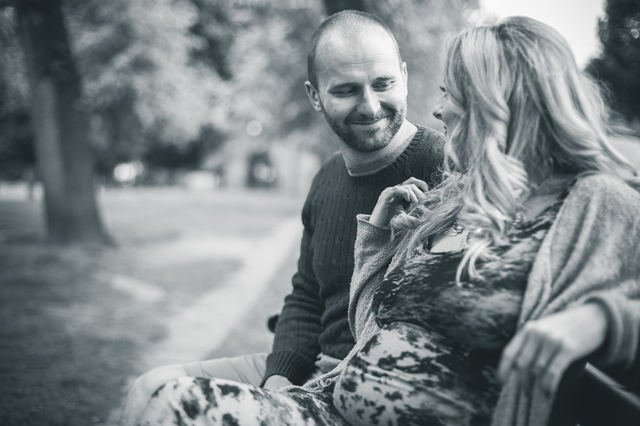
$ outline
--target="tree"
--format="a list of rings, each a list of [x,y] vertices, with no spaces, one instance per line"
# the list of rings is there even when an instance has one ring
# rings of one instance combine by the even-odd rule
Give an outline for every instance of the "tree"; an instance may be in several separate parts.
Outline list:
[[[28,83],[24,70],[24,56],[16,36],[14,28],[14,10],[8,3],[0,1],[0,179],[14,180],[22,178],[27,170],[33,171],[35,161],[32,144],[32,133],[30,129],[28,94]]]
[[[94,193],[92,156],[89,145],[89,123],[82,100],[80,81],[71,51],[61,8],[61,0],[14,0],[20,39],[24,48],[30,92],[30,107],[35,139],[35,151],[44,186],[47,228],[51,241],[62,243],[89,242],[105,243],[107,239],[99,215]]]
[[[600,56],[589,64],[586,71],[605,83],[611,95],[609,101],[613,110],[619,113],[628,120],[640,121],[640,2],[636,0],[608,0],[605,9],[606,16],[599,20],[598,28],[599,36],[602,46],[602,52]]]
[[[327,14],[329,16],[340,11],[347,10],[353,10],[366,11],[365,7],[364,0],[324,0],[324,3]]]
[[[204,9],[203,1],[179,0],[66,0],[64,10],[68,19],[72,44],[83,80],[86,102],[92,114],[92,126],[93,144],[100,154],[101,167],[107,168],[115,162],[141,159],[151,150],[164,145],[175,145],[172,149],[180,150],[200,138],[202,128],[222,126],[218,109],[225,84],[220,74],[227,78],[228,72],[221,53],[209,61],[208,55],[219,51],[210,46],[228,45],[233,32],[231,27],[217,28],[225,20],[222,11],[211,12]],[[215,16],[210,28],[205,29],[198,23],[211,15]],[[211,2],[215,9],[224,9],[224,2]],[[222,39],[217,45],[214,36]]]

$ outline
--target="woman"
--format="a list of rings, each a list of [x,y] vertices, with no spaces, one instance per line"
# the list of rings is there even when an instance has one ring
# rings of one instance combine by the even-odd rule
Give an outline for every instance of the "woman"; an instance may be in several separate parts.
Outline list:
[[[619,176],[632,168],[610,147],[605,134],[602,103],[594,86],[580,73],[564,40],[550,27],[529,18],[513,17],[491,26],[466,31],[448,43],[442,101],[433,114],[444,122],[447,135],[448,177],[440,187],[423,195],[417,181],[385,190],[371,217],[360,217],[350,313],[358,342],[356,352],[340,376],[333,398],[340,412],[352,425],[376,421],[395,424],[430,424],[488,424],[545,424],[551,406],[549,397],[567,365],[596,349],[607,329],[583,323],[575,335],[577,351],[530,338],[541,324],[553,328],[568,317],[558,313],[548,322],[540,319],[572,305],[592,302],[577,311],[587,316],[601,314],[623,294],[637,298],[640,273],[639,220],[640,197]],[[638,337],[628,321],[609,341],[601,361],[632,360]],[[417,201],[419,205],[408,214],[401,211],[401,200]],[[528,320],[531,324],[508,345],[499,369],[503,349]],[[387,244],[391,234],[398,243],[393,249]],[[532,377],[541,377],[537,386],[532,387]],[[628,177],[628,182],[637,186],[637,178]],[[505,382],[501,388],[497,373]]]
[[[513,17],[494,25],[465,31],[447,43],[443,99],[433,114],[444,122],[447,138],[444,184],[428,192],[425,184],[415,179],[385,190],[371,216],[360,216],[349,315],[357,346],[334,371],[304,387],[275,392],[217,380],[181,380],[167,383],[149,403],[141,424],[261,424],[520,425],[545,424],[551,402],[518,366],[531,358],[551,362],[558,351],[531,354],[526,345],[511,344],[499,369],[502,351],[525,323],[562,312],[569,305],[604,306],[621,296],[639,297],[636,291],[640,274],[640,220],[634,212],[640,211],[640,197],[620,176],[632,168],[609,146],[605,135],[602,103],[594,86],[580,73],[564,40],[552,28],[528,18]],[[617,336],[605,342],[604,354],[616,352],[616,358],[634,357]],[[638,185],[638,179],[624,175],[629,184]]]

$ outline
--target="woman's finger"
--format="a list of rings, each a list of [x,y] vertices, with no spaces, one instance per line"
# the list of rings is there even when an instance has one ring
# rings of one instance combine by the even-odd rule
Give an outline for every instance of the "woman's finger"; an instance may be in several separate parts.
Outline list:
[[[394,189],[395,195],[400,202],[408,202],[408,203],[412,202],[412,192],[407,186],[401,185],[394,187]]]
[[[504,384],[507,380],[509,375],[513,368],[518,354],[519,353],[525,337],[522,332],[518,332],[507,345],[503,351],[497,372],[498,379]]]
[[[546,385],[545,381],[553,372],[551,371],[553,363],[557,358],[559,353],[561,352],[561,348],[557,341],[540,335],[539,344],[540,348],[536,357],[532,363],[531,368],[531,386],[536,385],[542,388]]]
[[[547,367],[542,375],[539,379],[538,385],[544,394],[548,397],[554,396],[557,391],[560,382],[569,365],[575,360],[569,351],[559,350],[550,362],[549,360]]]
[[[401,185],[395,185],[397,186],[385,188],[381,194],[378,203],[383,202],[389,204],[396,204],[400,203],[408,197],[407,192]]]
[[[423,190],[418,186],[414,184],[409,184],[411,185],[406,186],[411,190],[415,197],[418,201],[422,200],[427,197],[426,196]]]
[[[411,177],[404,182],[403,185],[408,185],[412,184],[419,188],[423,193],[428,192],[429,190],[428,184],[424,181],[414,177]]]
[[[533,332],[527,330],[524,334],[524,338],[519,351],[516,356],[512,365],[512,369],[517,375],[520,387],[527,393],[529,393],[535,382],[533,372],[534,365],[540,350],[540,343]]]

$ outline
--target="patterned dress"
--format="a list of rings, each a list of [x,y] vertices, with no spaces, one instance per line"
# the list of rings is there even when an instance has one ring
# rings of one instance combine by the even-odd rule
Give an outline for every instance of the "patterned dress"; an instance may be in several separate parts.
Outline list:
[[[442,253],[432,253],[428,246],[418,248],[386,276],[374,296],[372,308],[377,311],[377,322],[381,329],[350,362],[341,375],[334,393],[334,401],[341,414],[352,425],[365,425],[476,426],[489,424],[501,389],[495,375],[502,351],[515,333],[520,307],[530,270],[541,243],[568,193],[564,192],[554,204],[546,209],[532,221],[524,223],[509,234],[509,244],[497,249],[498,260],[475,265],[484,280],[471,279],[463,274],[460,284],[456,283],[455,275],[464,253],[460,250]]]
[[[385,277],[373,300],[380,329],[352,359],[335,384],[319,392],[296,388],[283,391],[271,391],[245,384],[218,379],[184,378],[171,381],[157,390],[148,403],[139,425],[169,425],[192,426],[303,425],[307,426],[360,425],[480,426],[489,424],[499,394],[499,385],[494,377],[502,350],[514,334],[529,271],[542,241],[567,195],[568,189],[556,202],[531,221],[514,230],[509,236],[509,244],[499,249],[499,260],[475,265],[484,279],[480,281],[463,277],[461,285],[456,284],[455,273],[463,255],[462,251],[431,253],[428,246],[418,249]]]

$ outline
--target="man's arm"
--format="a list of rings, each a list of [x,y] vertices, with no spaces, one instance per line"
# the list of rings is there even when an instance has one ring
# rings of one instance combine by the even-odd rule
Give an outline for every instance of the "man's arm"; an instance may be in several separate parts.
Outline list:
[[[288,379],[292,384],[301,384],[305,382],[315,367],[315,360],[320,351],[318,338],[322,331],[321,318],[324,311],[324,306],[319,296],[319,287],[313,269],[313,249],[311,243],[313,228],[311,223],[310,202],[308,198],[302,213],[304,228],[297,271],[292,279],[293,291],[285,298],[285,302],[276,327],[272,352],[267,359],[266,373],[263,379],[263,385],[271,376],[282,376]]]

